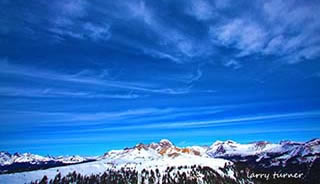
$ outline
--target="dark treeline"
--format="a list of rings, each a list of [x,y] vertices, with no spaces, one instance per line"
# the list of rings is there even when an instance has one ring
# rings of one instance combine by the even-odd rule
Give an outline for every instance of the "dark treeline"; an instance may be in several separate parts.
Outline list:
[[[254,183],[257,184],[320,184],[320,159],[316,159],[312,164],[308,163],[287,163],[284,168],[284,166],[261,167],[257,164],[256,163],[244,162],[235,162],[235,166],[237,167],[237,170],[246,170],[250,173],[262,173],[269,174],[271,179],[268,180],[264,179],[254,179]],[[291,178],[287,177],[283,178],[272,178],[273,173],[286,173],[290,174],[299,173],[303,173],[303,174],[302,178]]]
[[[147,184],[195,184],[199,183],[208,184],[236,184],[240,183],[240,180],[236,181],[228,177],[222,176],[210,167],[203,167],[194,165],[190,167],[185,166],[175,167],[170,167],[166,168],[165,172],[161,174],[158,169],[153,170],[149,170],[143,169],[140,174],[135,170],[129,170],[125,169],[117,170],[108,170],[102,174],[98,174],[94,175],[86,176],[80,174],[75,171],[64,176],[59,173],[54,178],[49,180],[45,175],[41,180],[32,182],[32,184],[139,184]],[[244,183],[248,183],[246,179],[238,173],[236,178],[242,178],[241,181]],[[228,173],[227,169],[223,170],[223,172]]]

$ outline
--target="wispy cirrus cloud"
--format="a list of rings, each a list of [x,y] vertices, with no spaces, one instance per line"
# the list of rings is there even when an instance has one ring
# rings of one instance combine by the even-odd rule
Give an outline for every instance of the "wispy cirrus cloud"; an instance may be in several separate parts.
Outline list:
[[[177,57],[173,55],[171,55],[168,53],[161,51],[153,49],[144,48],[143,51],[146,54],[156,58],[165,59],[169,59],[169,60],[179,64],[180,64],[184,63]]]
[[[137,22],[136,26],[144,32],[149,32],[153,37],[153,45],[143,45],[138,48],[144,53],[157,58],[162,58],[167,59],[179,64],[188,62],[192,62],[192,58],[211,54],[211,47],[206,43],[210,42],[206,39],[200,39],[196,37],[191,33],[183,29],[183,26],[178,24],[173,24],[170,22],[168,22],[166,17],[171,13],[169,12],[159,12],[159,9],[158,9],[150,3],[142,0],[138,1],[122,2],[124,8],[126,9],[121,13],[129,16],[117,16],[127,20]],[[162,14],[166,15],[163,17],[160,15]]]
[[[195,17],[197,19],[201,21],[209,21],[214,19],[218,17],[221,12],[218,11],[221,10],[222,10],[232,6],[232,2],[229,0],[218,0],[214,1],[204,0],[193,0],[189,2],[186,2],[186,13],[191,15]]]
[[[117,44],[124,45],[142,53],[152,57],[165,59],[180,64],[199,61],[200,60],[210,62],[211,58],[220,54],[220,48],[226,48],[232,51],[236,50],[236,53],[229,53],[233,59],[257,55],[266,56],[275,56],[280,60],[286,63],[295,63],[307,60],[314,60],[320,56],[320,40],[317,35],[320,25],[317,20],[319,14],[317,10],[320,6],[318,2],[312,1],[303,3],[296,1],[281,1],[253,2],[247,1],[241,2],[199,0],[195,1],[171,2],[152,2],[143,0],[123,1],[114,3],[106,2],[95,2],[80,0],[72,0],[51,3],[47,14],[38,11],[36,15],[29,12],[25,16],[33,25],[44,21],[49,34],[60,41],[69,38],[98,42],[111,41]],[[24,25],[20,22],[16,23],[14,16],[5,21],[4,30],[16,30]],[[29,32],[37,33],[39,29],[29,26]],[[250,8],[250,12],[244,10],[243,6]],[[112,30],[125,30],[122,32],[112,32]],[[125,32],[131,28],[129,35]],[[14,22],[8,26],[6,22]],[[167,7],[180,7],[173,9]],[[299,28],[302,24],[303,29]]]
[[[19,76],[24,76],[28,77],[48,80],[64,82],[72,83],[77,84],[85,84],[95,86],[105,87],[118,89],[129,90],[130,93],[132,90],[152,93],[167,94],[173,94],[171,95],[180,94],[185,94],[191,92],[191,86],[181,87],[183,88],[178,88],[160,87],[154,84],[145,82],[129,82],[103,79],[96,76],[83,76],[75,74],[66,74],[43,70],[11,64],[4,60],[0,64],[1,67],[0,74],[7,74]]]
[[[242,67],[242,65],[238,61],[234,59],[230,59],[230,60],[223,61],[223,65],[226,67],[230,67],[234,69],[238,69]]]
[[[212,35],[212,39],[213,43],[224,46],[229,47],[235,47],[240,50],[239,56],[244,56],[255,53],[263,49],[264,45],[267,40],[266,34],[264,30],[257,24],[250,22],[246,22],[245,20],[237,19],[218,27],[212,26],[210,29],[210,34]]]
[[[210,25],[210,31],[211,39],[214,44],[230,48],[236,48],[239,52],[234,56],[237,57],[249,56],[255,54],[276,56],[281,57],[281,60],[287,63],[294,63],[317,58],[319,56],[320,39],[315,37],[317,31],[320,27],[315,18],[319,15],[315,9],[316,7],[320,7],[318,3],[313,2],[301,4],[296,1],[292,1],[288,2],[284,1],[270,1],[247,4],[252,7],[257,16],[256,18],[246,15],[242,10],[236,11],[239,15],[237,18],[233,17],[229,17],[222,22]],[[218,13],[218,16],[222,17],[223,13]],[[303,30],[299,27],[303,25]],[[225,11],[229,9],[224,9]]]
[[[93,121],[99,121],[103,120],[107,121],[124,119],[131,118],[137,116],[161,114],[167,113],[172,111],[172,109],[166,109],[150,108],[147,108],[143,109],[138,109],[130,110],[119,112],[106,112],[86,113],[75,113],[65,114],[65,116],[69,118],[63,121],[70,122],[74,122]]]
[[[191,129],[198,128],[221,127],[237,125],[242,125],[240,124],[246,125],[252,123],[264,123],[268,120],[288,120],[288,119],[292,120],[298,118],[306,118],[319,117],[320,113],[319,111],[311,111],[309,112],[299,112],[293,113],[275,114],[256,116],[241,117],[237,118],[222,119],[212,120],[200,121],[180,122],[176,122],[172,121],[165,123],[165,122],[153,124],[134,125],[120,126],[116,127],[104,128],[95,129],[95,128],[84,130],[79,131],[90,132],[113,131],[127,130],[144,129],[165,129],[163,130],[186,128]]]
[[[83,91],[80,90],[74,91],[63,89],[41,88],[34,88],[12,87],[2,87],[4,86],[0,87],[0,96],[15,97],[21,97],[42,98],[65,98],[69,97],[74,98],[101,98],[122,99],[133,99],[141,97],[142,95],[135,94],[131,93],[125,94],[117,94],[113,93],[111,94],[95,92]]]
[[[200,80],[203,76],[203,72],[202,65],[198,65],[196,69],[194,69],[191,71],[186,72],[182,74],[176,74],[164,76],[159,77],[162,79],[163,79],[185,83],[189,85],[191,85],[196,82]],[[213,89],[212,91],[214,91]]]
[[[188,83],[190,83],[190,84],[196,81],[200,80],[203,75],[203,73],[200,66],[199,66],[196,71],[195,73],[191,74],[191,76],[189,78]]]
[[[188,107],[179,107],[157,108],[149,107],[134,109],[130,109],[121,111],[95,112],[69,112],[57,111],[53,112],[39,111],[22,111],[2,110],[1,112],[8,115],[1,117],[3,122],[10,122],[9,119],[17,119],[25,121],[29,121],[32,120],[32,124],[38,126],[53,127],[57,127],[66,126],[71,127],[75,125],[80,126],[89,126],[100,125],[98,126],[112,125],[112,127],[122,127],[122,124],[130,124],[130,126],[138,124],[143,124],[147,123],[147,127],[157,122],[163,122],[175,120],[181,118],[209,115],[217,114],[231,110],[247,106],[251,106],[255,104],[238,104],[236,105],[210,106]],[[120,121],[123,123],[118,122]]]
[[[187,8],[186,12],[191,15],[195,16],[197,19],[201,20],[205,20],[212,19],[215,15],[215,13],[213,5],[208,1],[202,0],[198,0],[200,1],[191,1],[189,6]]]
[[[50,9],[53,16],[52,18],[54,21],[54,23],[61,25],[69,25],[74,24],[74,19],[83,17],[87,15],[87,6],[89,5],[87,1],[83,0],[67,0],[69,1],[65,1],[53,2],[52,6]]]
[[[63,143],[69,143],[69,147],[75,146],[70,143],[78,144],[80,143],[86,146],[92,146],[94,143],[99,144],[108,142],[113,143],[115,138],[111,137],[108,137],[101,135],[93,137],[88,137],[70,136],[62,138],[31,138],[27,140],[19,140],[14,138],[7,142],[6,143],[0,142],[0,146],[4,147],[9,145],[17,147],[16,145],[22,146],[28,150],[31,148],[36,150],[51,149],[55,149],[64,148]],[[212,141],[208,142],[203,142],[199,144],[198,142],[194,143],[188,141],[187,145],[183,142],[175,143],[175,145],[182,146],[194,146],[195,144],[200,145],[210,145],[215,142],[215,138],[219,138],[223,140],[230,140],[230,137],[237,135],[245,136],[256,134],[260,135],[264,134],[271,135],[269,134],[288,133],[307,133],[320,131],[320,128],[299,128],[301,129],[293,128],[282,128],[284,129],[272,130],[248,130],[242,129],[235,132],[232,130],[227,130],[223,131],[217,130],[193,130],[193,136],[211,137]],[[163,133],[146,132],[142,135],[138,134],[125,134],[117,138],[118,143],[121,142],[127,142],[126,146],[134,146],[137,143],[131,140],[137,140],[140,142],[144,142],[146,144],[150,143],[152,140],[156,142],[163,139]],[[184,132],[166,132],[166,138],[174,139],[175,138],[184,138],[186,133]],[[43,147],[43,146],[36,147],[32,146],[40,143],[46,144],[53,144],[54,146]],[[112,149],[123,149],[123,145],[118,147]],[[252,140],[246,140],[245,143],[252,141],[258,141],[254,139]],[[15,148],[11,151],[14,152]],[[273,143],[279,143],[278,141]],[[269,139],[263,139],[266,140],[271,140]],[[215,135],[214,137],[211,135]],[[128,145],[128,141],[130,144]],[[105,149],[102,150],[105,151]]]
[[[292,113],[276,114],[256,116],[246,117],[232,118],[228,119],[205,121],[185,122],[172,123],[169,125],[164,124],[163,127],[171,128],[178,127],[188,127],[192,128],[199,127],[207,127],[222,126],[230,124],[230,125],[242,123],[246,123],[256,121],[268,120],[277,119],[277,120],[284,119],[290,119],[302,117],[304,118],[309,117],[316,117],[320,115],[320,111],[313,111],[311,112],[302,112]]]
[[[120,111],[112,111],[102,112],[104,111],[96,112],[53,112],[31,111],[8,111],[4,110],[1,112],[9,114],[8,115],[1,117],[4,124],[9,123],[9,120],[18,119],[24,119],[24,121],[30,121],[32,118],[32,126],[38,125],[44,126],[74,126],[76,121],[76,126],[85,125],[90,125],[101,124],[101,120],[105,124],[111,124],[115,121],[124,120],[136,117],[151,115],[156,115],[167,114],[175,110],[167,107],[162,109],[158,108],[142,108],[140,109],[131,109]],[[16,114],[14,117],[10,115],[12,113]]]
[[[319,57],[320,40],[315,37],[316,33],[320,26],[316,21],[317,14],[315,8],[320,6],[318,3],[305,3],[300,6],[299,2],[272,1],[264,2],[244,3],[252,9],[252,14],[249,15],[234,3],[218,1],[214,2],[203,0],[186,2],[181,5],[185,10],[180,14],[190,15],[203,24],[203,28],[209,31],[199,31],[197,37],[194,36],[195,33],[175,21],[171,25],[164,20],[169,20],[165,13],[161,13],[150,3],[143,1],[139,1],[139,3],[131,2],[136,6],[129,6],[134,15],[135,19],[144,22],[146,26],[141,26],[142,29],[152,31],[160,41],[153,45],[153,50],[144,50],[144,54],[149,54],[154,57],[165,58],[177,63],[184,63],[200,57],[204,58],[208,58],[215,55],[217,51],[214,47],[224,47],[230,49],[236,49],[238,52],[232,56],[235,59],[259,54],[265,56],[280,56],[280,60],[286,63],[294,63],[312,59]],[[304,25],[304,29],[299,29],[298,25]],[[232,11],[234,13],[228,14]]]
[[[111,25],[104,22],[103,23],[95,21],[83,21],[82,19],[90,16],[88,12],[91,5],[91,3],[87,1],[83,0],[72,0],[68,1],[64,1],[54,2],[49,9],[50,14],[48,18],[49,22],[49,26],[48,29],[51,33],[57,37],[59,41],[63,41],[67,37],[84,40],[101,41],[106,41],[110,39],[112,35],[110,29]]]
[[[101,25],[90,23],[86,23],[77,28],[77,30],[73,29],[64,28],[58,27],[50,28],[50,31],[58,35],[61,40],[63,40],[65,36],[66,36],[78,39],[85,40],[102,41],[106,41],[110,39],[111,35],[110,29],[110,25],[106,24],[105,25]]]

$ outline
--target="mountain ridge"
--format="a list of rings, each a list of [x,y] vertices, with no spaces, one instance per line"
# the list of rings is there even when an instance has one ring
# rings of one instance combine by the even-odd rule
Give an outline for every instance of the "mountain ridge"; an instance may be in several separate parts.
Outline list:
[[[277,144],[264,141],[259,141],[246,144],[241,144],[231,140],[223,141],[216,141],[209,146],[195,146],[179,147],[166,139],[157,142],[153,142],[148,144],[139,143],[134,146],[118,150],[111,150],[87,163],[70,164],[66,166],[33,171],[29,172],[17,173],[12,175],[4,174],[0,175],[0,180],[7,181],[35,181],[45,175],[53,179],[59,170],[63,177],[74,171],[79,172],[84,175],[96,174],[97,179],[102,176],[100,174],[106,171],[111,172],[129,172],[137,175],[136,178],[147,178],[152,177],[148,173],[156,171],[160,173],[155,180],[162,181],[163,177],[180,177],[181,171],[185,172],[185,176],[191,176],[190,173],[199,173],[195,175],[203,176],[203,173],[210,173],[210,179],[218,177],[220,181],[227,180],[236,183],[241,183],[241,181],[251,181],[243,175],[248,172],[248,169],[253,172],[271,173],[280,171],[290,173],[300,172],[304,174],[303,183],[307,181],[312,184],[319,180],[320,156],[320,139],[314,139],[304,142],[282,141]],[[200,178],[201,182],[209,179],[207,178]],[[30,153],[23,156],[35,156]],[[0,155],[6,155],[9,153],[4,153]],[[15,156],[22,155],[17,153]],[[108,173],[104,175],[108,176]]]

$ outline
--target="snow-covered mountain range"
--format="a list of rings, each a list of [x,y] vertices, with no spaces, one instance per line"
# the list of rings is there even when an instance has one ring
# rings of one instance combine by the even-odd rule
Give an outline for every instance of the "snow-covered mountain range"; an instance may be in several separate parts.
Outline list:
[[[1,166],[10,165],[14,163],[26,163],[36,164],[40,162],[58,161],[63,163],[70,164],[78,163],[83,162],[87,160],[88,159],[77,155],[75,156],[61,156],[57,157],[49,156],[42,156],[34,154],[28,153],[21,154],[19,153],[11,154],[7,152],[0,152],[0,164]]]
[[[260,164],[264,167],[281,166],[285,167],[287,163],[313,163],[317,159],[319,159],[320,153],[320,139],[314,139],[307,142],[302,142],[282,141],[278,144],[269,143],[264,141],[256,142],[249,144],[240,144],[233,141],[217,141],[213,144],[206,150],[206,154],[212,157],[217,158],[223,158],[234,161],[240,161],[245,162],[251,159]]]
[[[51,161],[57,161],[70,164],[77,163],[76,165],[71,165],[41,170],[10,174],[4,174],[0,175],[0,183],[11,182],[9,183],[29,182],[39,180],[45,175],[52,180],[58,172],[63,176],[74,171],[83,175],[101,174],[107,171],[114,171],[127,170],[136,172],[138,180],[141,184],[142,178],[149,178],[152,176],[144,174],[157,170],[160,174],[153,178],[159,182],[171,177],[174,178],[180,176],[181,172],[186,173],[186,177],[191,177],[191,173],[198,173],[192,177],[197,176],[199,181],[205,181],[204,174],[199,172],[209,173],[202,168],[209,168],[212,173],[211,177],[219,177],[223,180],[233,181],[235,183],[249,183],[251,182],[243,171],[239,169],[239,163],[243,167],[255,170],[258,169],[266,172],[273,171],[277,169],[286,170],[290,172],[300,171],[309,174],[320,166],[320,139],[316,139],[306,142],[301,142],[283,141],[278,144],[270,143],[263,141],[246,144],[240,144],[233,141],[217,141],[209,146],[191,146],[183,148],[176,146],[168,140],[164,139],[157,143],[143,144],[138,144],[133,147],[120,150],[112,150],[99,157],[96,157],[95,161],[84,163],[89,158],[75,157],[43,157],[38,155],[28,154],[16,154],[12,155],[4,152],[0,152],[0,162],[1,166],[10,165],[17,163],[43,163]],[[195,169],[198,165],[201,169]],[[168,177],[165,177],[167,173]]]
[[[77,155],[73,156],[60,156],[56,157],[50,156],[42,156],[34,154],[28,153],[17,153],[11,154],[7,152],[0,152],[0,174],[17,172],[33,170],[49,168],[52,167],[68,165],[81,163],[91,161],[96,159],[94,158],[90,158],[82,157]]]

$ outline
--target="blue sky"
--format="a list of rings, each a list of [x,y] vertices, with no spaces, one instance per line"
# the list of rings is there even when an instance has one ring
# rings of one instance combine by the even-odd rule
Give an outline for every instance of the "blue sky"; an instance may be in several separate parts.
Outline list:
[[[0,149],[12,152],[29,152],[56,155],[64,154],[99,155],[109,150],[132,146],[140,142],[147,143],[165,138],[169,139],[179,146],[210,144],[216,140],[224,140],[231,139],[242,143],[260,140],[275,142],[286,140],[306,141],[320,136],[320,42],[319,1],[259,1],[199,0],[186,1],[180,0],[166,1],[128,0],[114,2],[76,0],[54,1],[18,1],[0,0],[0,124]]]

